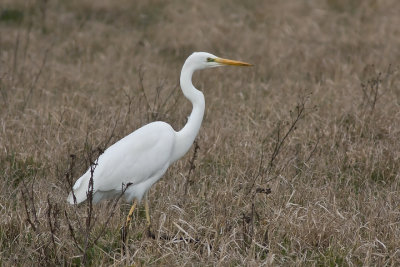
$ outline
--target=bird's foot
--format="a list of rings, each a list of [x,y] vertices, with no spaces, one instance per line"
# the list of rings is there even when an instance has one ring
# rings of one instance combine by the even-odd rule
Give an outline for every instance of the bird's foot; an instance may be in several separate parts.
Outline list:
[[[149,224],[147,227],[147,232],[146,230],[147,234],[147,237],[150,238],[155,239],[155,234],[152,232],[151,227]]]

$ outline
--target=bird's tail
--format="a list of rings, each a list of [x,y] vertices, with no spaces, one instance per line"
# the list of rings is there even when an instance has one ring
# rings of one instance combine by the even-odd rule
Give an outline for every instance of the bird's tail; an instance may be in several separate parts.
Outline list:
[[[73,187],[73,194],[71,191],[69,194],[67,200],[70,204],[78,204],[86,200],[87,198],[87,194],[90,177],[90,171],[88,171],[78,179]],[[76,203],[74,200],[74,195],[76,199]]]

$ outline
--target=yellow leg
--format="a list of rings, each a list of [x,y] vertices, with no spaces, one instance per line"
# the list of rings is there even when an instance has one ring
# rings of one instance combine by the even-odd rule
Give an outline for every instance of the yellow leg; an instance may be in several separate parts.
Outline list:
[[[153,232],[152,234],[151,227],[151,222],[149,212],[149,206],[147,198],[147,196],[146,196],[144,205],[145,207],[145,211],[147,223],[147,233],[148,237],[150,237],[154,239],[155,239],[155,236]]]
[[[145,211],[147,223],[148,228],[149,227],[151,223],[150,218],[149,211],[149,207],[147,198],[146,196],[144,205],[145,207]]]
[[[137,200],[135,199],[128,214],[125,225],[127,227],[129,224],[132,218],[133,214],[134,211],[137,205]]]
[[[134,201],[131,208],[129,212],[126,220],[125,223],[121,229],[121,236],[123,245],[122,249],[122,253],[125,254],[126,248],[126,242],[128,233],[129,225],[133,215],[133,213],[137,205],[137,200],[134,200]]]

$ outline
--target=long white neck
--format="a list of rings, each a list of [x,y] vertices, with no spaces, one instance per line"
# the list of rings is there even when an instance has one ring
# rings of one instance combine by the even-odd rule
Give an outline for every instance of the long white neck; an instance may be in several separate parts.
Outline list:
[[[172,158],[173,162],[185,155],[192,145],[199,131],[202,121],[204,113],[205,107],[205,101],[203,93],[198,90],[193,86],[192,81],[192,76],[195,70],[196,70],[189,61],[186,61],[182,69],[180,79],[180,83],[183,93],[187,99],[191,101],[193,108],[187,123],[180,131],[176,133],[176,139],[174,152]]]

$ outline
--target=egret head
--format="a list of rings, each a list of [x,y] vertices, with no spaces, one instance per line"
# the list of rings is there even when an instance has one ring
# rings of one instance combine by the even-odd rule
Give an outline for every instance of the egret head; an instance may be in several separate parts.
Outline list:
[[[239,61],[232,60],[221,58],[218,57],[212,54],[204,52],[196,52],[189,56],[186,61],[185,64],[190,64],[197,70],[208,68],[231,65],[234,66],[251,66],[251,64]]]

